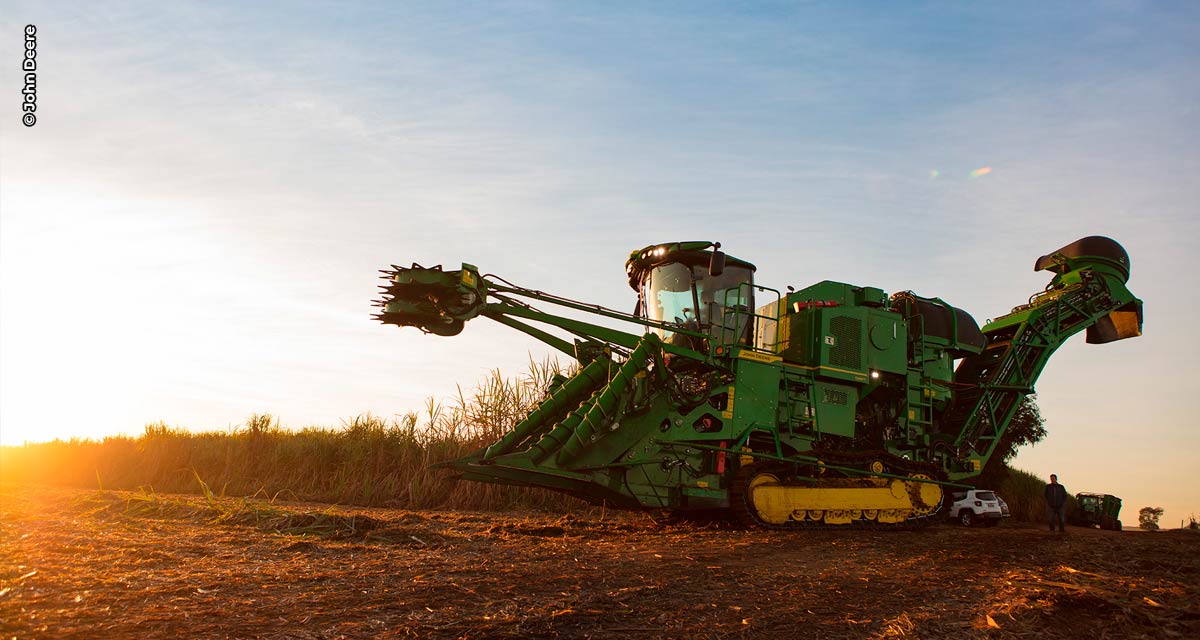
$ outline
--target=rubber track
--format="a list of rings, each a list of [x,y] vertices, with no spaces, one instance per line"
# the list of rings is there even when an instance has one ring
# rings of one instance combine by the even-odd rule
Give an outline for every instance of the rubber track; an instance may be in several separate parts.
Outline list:
[[[731,508],[736,519],[745,526],[777,530],[840,530],[913,530],[922,528],[942,521],[945,498],[933,512],[922,516],[912,517],[898,523],[883,523],[876,521],[854,520],[846,524],[831,524],[820,522],[792,520],[784,524],[767,523],[758,518],[756,510],[749,503],[747,489],[750,478],[760,471],[768,473],[776,471],[781,478],[790,475],[789,465],[772,463],[751,465],[737,471],[731,489]],[[939,466],[928,463],[910,461],[882,452],[857,452],[840,455],[831,453],[822,454],[822,459],[831,464],[843,464],[879,460],[885,463],[888,473],[899,474],[925,473],[934,479],[944,479],[944,473]]]

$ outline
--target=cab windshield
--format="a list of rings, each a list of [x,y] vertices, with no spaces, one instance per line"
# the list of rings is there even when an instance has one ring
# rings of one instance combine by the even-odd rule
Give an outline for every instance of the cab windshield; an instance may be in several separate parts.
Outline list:
[[[710,276],[707,264],[688,265],[676,262],[660,265],[650,270],[643,284],[643,292],[648,319],[675,325],[693,331],[706,333],[719,340],[739,342],[746,338],[743,334],[753,306],[752,269],[728,264],[720,276]],[[654,329],[666,342],[670,342],[676,332],[666,329]]]

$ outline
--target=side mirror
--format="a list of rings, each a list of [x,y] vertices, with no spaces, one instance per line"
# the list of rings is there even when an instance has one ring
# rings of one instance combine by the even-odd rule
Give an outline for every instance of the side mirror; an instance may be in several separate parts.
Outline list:
[[[711,255],[709,269],[709,275],[714,277],[719,276],[723,273],[725,266],[725,254],[718,249],[714,249]]]

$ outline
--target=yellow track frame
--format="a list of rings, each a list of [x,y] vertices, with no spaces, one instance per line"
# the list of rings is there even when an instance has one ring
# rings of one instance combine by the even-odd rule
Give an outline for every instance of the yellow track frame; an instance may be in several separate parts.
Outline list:
[[[775,474],[762,473],[753,477],[747,487],[748,502],[762,521],[769,524],[781,525],[793,521],[810,521],[828,524],[849,524],[857,520],[884,523],[899,523],[909,518],[929,514],[941,503],[943,492],[941,486],[920,480],[930,479],[922,474],[913,475],[914,480],[903,480],[879,478],[841,479],[822,481],[814,485],[784,485]]]

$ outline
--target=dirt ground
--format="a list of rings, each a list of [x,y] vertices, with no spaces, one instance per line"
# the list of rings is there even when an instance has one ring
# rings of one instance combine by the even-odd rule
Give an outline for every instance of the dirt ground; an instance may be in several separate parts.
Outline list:
[[[1185,532],[1107,532],[1073,527],[1063,536],[1032,528],[966,529],[945,524],[918,531],[770,532],[713,524],[660,524],[641,514],[596,510],[574,514],[423,512],[377,509],[331,509],[323,505],[279,504],[78,490],[0,487],[0,638],[939,638],[943,637],[1132,638],[1200,637],[1200,535]]]

